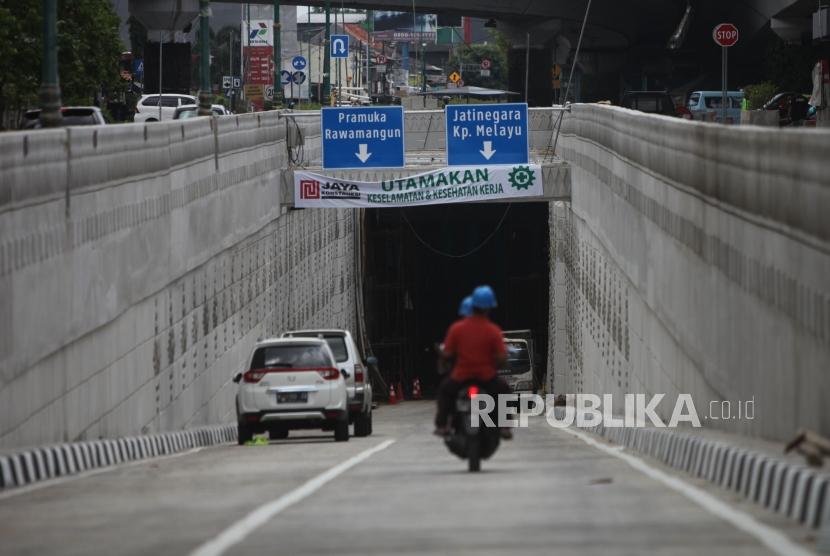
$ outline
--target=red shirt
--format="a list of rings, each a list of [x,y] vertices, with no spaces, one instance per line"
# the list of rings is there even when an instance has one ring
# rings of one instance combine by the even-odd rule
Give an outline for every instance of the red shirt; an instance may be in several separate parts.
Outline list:
[[[444,352],[456,356],[456,361],[450,377],[457,382],[462,382],[474,378],[485,381],[495,378],[497,374],[495,363],[498,357],[506,354],[506,350],[501,329],[487,318],[478,314],[455,322],[449,329],[444,344]]]

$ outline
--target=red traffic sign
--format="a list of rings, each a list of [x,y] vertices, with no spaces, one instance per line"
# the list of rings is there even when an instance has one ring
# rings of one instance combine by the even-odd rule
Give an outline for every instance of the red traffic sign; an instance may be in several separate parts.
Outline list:
[[[491,68],[491,61],[488,59],[483,59],[480,64],[481,68],[482,69],[486,70]]]
[[[728,23],[721,23],[714,28],[713,33],[713,38],[716,44],[722,47],[726,48],[734,46],[738,42],[739,36],[738,28],[734,24]]]

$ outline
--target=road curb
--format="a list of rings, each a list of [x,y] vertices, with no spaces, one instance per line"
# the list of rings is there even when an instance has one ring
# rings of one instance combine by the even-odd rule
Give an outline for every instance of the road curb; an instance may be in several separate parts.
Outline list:
[[[673,468],[684,471],[694,476],[736,493],[748,500],[812,528],[817,528],[830,520],[830,473],[760,452],[735,446],[723,441],[705,439],[693,434],[653,428],[608,428],[600,425],[583,429],[637,452],[652,457]]]
[[[190,449],[234,442],[237,434],[236,425],[217,425],[157,434],[50,445],[0,455],[0,491],[122,463],[169,455]]]

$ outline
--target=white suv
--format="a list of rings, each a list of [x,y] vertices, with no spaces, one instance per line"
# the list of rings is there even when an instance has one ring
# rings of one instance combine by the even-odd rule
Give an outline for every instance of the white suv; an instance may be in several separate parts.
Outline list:
[[[336,442],[349,440],[348,399],[344,372],[336,366],[334,357],[327,343],[321,339],[304,339],[271,339],[258,342],[254,347],[245,372],[239,373],[233,379],[239,386],[236,399],[239,445],[251,440],[254,434],[268,432],[271,439],[287,438],[290,429],[312,429],[333,430]]]
[[[353,337],[348,330],[336,329],[316,329],[312,330],[303,330],[289,331],[282,334],[282,338],[317,338],[326,341],[334,356],[338,369],[344,371],[349,400],[349,420],[354,423],[354,436],[359,437],[364,437],[372,434],[372,387],[368,375],[368,364],[377,364],[373,357],[364,361]]]
[[[191,95],[175,94],[150,94],[141,96],[136,105],[134,117],[134,122],[139,123],[159,121],[159,99],[161,99],[161,120],[171,120],[176,110],[179,106],[197,104],[197,98]]]

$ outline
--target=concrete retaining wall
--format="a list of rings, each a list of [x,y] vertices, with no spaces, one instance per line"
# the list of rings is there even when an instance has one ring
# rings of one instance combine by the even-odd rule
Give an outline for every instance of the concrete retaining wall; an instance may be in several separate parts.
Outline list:
[[[231,379],[256,339],[295,326],[351,326],[354,319],[352,272],[354,221],[351,211],[288,211],[279,204],[280,169],[289,166],[285,121],[272,112],[240,116],[177,122],[8,133],[0,138],[0,447],[125,436],[229,421],[234,415]],[[320,159],[319,127],[299,122],[306,139],[304,150],[292,150],[293,158]]]
[[[572,206],[551,216],[554,260],[566,269],[557,289],[562,300],[550,350],[568,363],[565,371],[554,370],[556,392],[665,393],[671,402],[660,406],[662,416],[669,416],[678,393],[691,393],[701,418],[709,416],[709,401],[730,400],[734,412],[739,401],[755,400],[755,419],[703,420],[705,425],[781,440],[790,438],[802,426],[830,435],[830,418],[825,393],[830,391],[830,193],[830,133],[824,130],[783,130],[752,127],[728,127],[646,115],[614,107],[576,105],[564,122],[560,153],[572,166]]]

